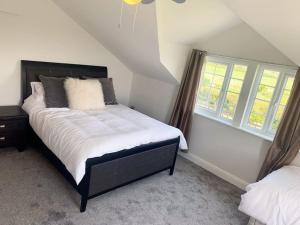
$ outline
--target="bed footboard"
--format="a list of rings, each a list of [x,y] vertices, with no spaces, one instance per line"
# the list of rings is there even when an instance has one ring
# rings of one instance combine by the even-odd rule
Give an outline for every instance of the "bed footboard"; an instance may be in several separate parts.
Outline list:
[[[141,146],[130,150],[126,150],[115,154],[111,154],[98,158],[89,159],[86,163],[86,173],[81,185],[82,185],[81,192],[82,197],[80,211],[83,212],[85,211],[88,199],[94,198],[109,191],[128,184],[154,174],[166,170],[170,170],[169,174],[173,175],[176,160],[179,143],[179,138],[174,139],[150,145]]]
[[[90,199],[125,185],[165,170],[170,170],[168,174],[173,175],[179,146],[180,138],[177,138],[155,143],[152,143],[121,151],[114,153],[107,154],[101,157],[88,159],[86,162],[86,173],[79,185],[77,185],[74,179],[65,166],[54,154],[51,150],[50,151],[34,132],[31,128],[29,131],[31,143],[32,146],[36,146],[69,182],[78,192],[81,196],[81,202],[80,211],[83,212],[86,210],[87,202]]]

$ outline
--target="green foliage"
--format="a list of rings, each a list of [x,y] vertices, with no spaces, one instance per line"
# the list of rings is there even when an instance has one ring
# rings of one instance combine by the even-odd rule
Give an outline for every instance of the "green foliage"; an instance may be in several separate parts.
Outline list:
[[[265,70],[262,77],[260,84],[258,88],[256,99],[253,106],[252,111],[250,115],[249,121],[249,125],[262,130],[269,108],[279,76],[279,73],[275,71]],[[285,107],[288,101],[293,83],[295,78],[288,78],[281,96],[277,110],[273,119],[271,127],[273,131],[276,131],[278,127],[284,112]]]
[[[221,90],[224,84],[224,78],[226,74],[227,69],[227,65],[223,64],[208,62],[205,67],[204,73],[201,80],[198,97],[198,103],[202,106],[212,110],[216,110],[220,95]],[[222,110],[222,117],[232,120],[233,119],[240,92],[242,88],[244,78],[247,70],[247,66],[241,65],[234,65],[234,67],[231,78],[230,83],[229,81],[228,91],[226,95],[224,104]]]

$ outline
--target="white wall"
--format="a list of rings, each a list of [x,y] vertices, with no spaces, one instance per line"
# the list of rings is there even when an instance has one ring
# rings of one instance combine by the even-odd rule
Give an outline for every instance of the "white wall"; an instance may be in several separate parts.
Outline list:
[[[242,23],[224,32],[214,36],[197,42],[194,47],[199,49],[203,49],[211,53],[232,57],[237,57],[245,59],[249,59],[280,64],[287,65],[295,65],[295,64],[274,47],[245,23]]]
[[[263,140],[263,139],[240,130],[196,114],[194,115],[192,131],[191,133],[190,150],[189,154],[197,160],[199,160],[201,165],[205,167],[207,163],[211,163],[207,169],[216,169],[212,167],[219,169],[218,174],[219,175],[223,176],[225,172],[231,174],[230,181],[241,187],[246,183],[255,181],[260,168],[271,142]]]
[[[300,39],[300,16],[299,12],[300,4],[300,0],[288,0],[290,1],[279,0],[275,1],[271,0],[232,0],[222,0],[233,12],[260,34],[298,65],[300,65],[300,57],[299,53],[300,43],[298,40]]]
[[[190,150],[186,157],[218,175],[240,187],[244,187],[245,184],[255,181],[259,170],[264,159],[266,153],[271,143],[253,135],[237,129],[203,117],[199,115],[194,115],[191,135]],[[202,50],[207,50],[212,53],[233,57],[258,60],[275,63],[294,65],[289,60],[246,25],[243,24],[210,38],[204,42],[198,43]],[[152,81],[139,77],[133,79],[133,87],[131,96],[140,96],[138,101],[133,100],[130,102],[143,112],[160,119],[168,119],[170,108],[176,92],[175,85],[173,88],[168,84],[155,80]],[[159,103],[159,107],[155,106]]]
[[[33,60],[96,65],[104,66],[108,66],[109,74],[114,80],[117,97],[119,101],[125,104],[129,103],[132,78],[132,72],[125,66],[113,55],[108,51],[97,41],[71,19],[50,0],[28,0],[24,1],[16,0],[0,0],[0,9],[14,13],[15,15],[0,13],[0,26],[1,30],[0,41],[0,97],[0,105],[6,105],[19,104],[20,100],[21,81],[20,80],[20,60]]]
[[[138,74],[134,74],[132,85],[131,96],[130,101],[130,105],[134,106],[137,110],[159,120],[167,123],[172,109],[173,103],[175,100],[178,87],[172,84]]]

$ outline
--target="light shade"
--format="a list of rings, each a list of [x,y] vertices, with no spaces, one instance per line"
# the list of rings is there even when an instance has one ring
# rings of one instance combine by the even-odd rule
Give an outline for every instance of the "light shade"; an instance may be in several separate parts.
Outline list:
[[[126,4],[133,5],[135,5],[141,3],[142,0],[123,0]]]

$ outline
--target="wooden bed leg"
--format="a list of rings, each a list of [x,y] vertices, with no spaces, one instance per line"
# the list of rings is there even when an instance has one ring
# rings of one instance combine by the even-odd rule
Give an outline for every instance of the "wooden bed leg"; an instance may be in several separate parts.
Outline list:
[[[81,201],[80,212],[82,213],[86,211],[87,204],[88,200],[89,192],[90,181],[91,177],[90,178],[91,172],[91,165],[90,167],[89,162],[87,159],[86,164],[86,171],[84,179],[84,188],[82,193],[81,194]]]
[[[86,211],[87,201],[88,201],[87,197],[82,195],[81,200],[80,212],[82,213]]]
[[[170,168],[169,175],[172,176],[174,172],[174,168],[176,168],[174,166]]]
[[[177,143],[176,150],[174,158],[173,163],[170,169],[169,174],[171,177],[173,175],[175,167],[177,157],[179,146],[180,141],[180,137],[177,138]]]

